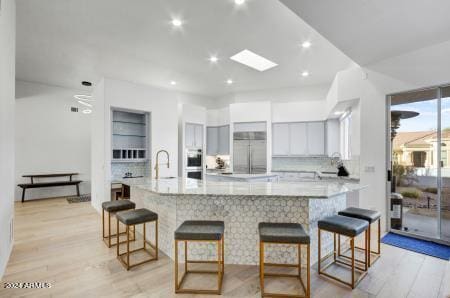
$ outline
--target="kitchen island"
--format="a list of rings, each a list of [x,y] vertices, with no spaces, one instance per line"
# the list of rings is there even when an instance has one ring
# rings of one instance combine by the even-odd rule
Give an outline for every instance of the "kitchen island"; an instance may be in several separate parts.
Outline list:
[[[131,192],[131,200],[137,204],[136,208],[147,208],[159,214],[159,249],[173,259],[174,255],[174,231],[184,220],[223,220],[225,224],[225,262],[229,264],[258,264],[258,223],[263,221],[270,222],[297,222],[302,224],[311,237],[311,264],[317,261],[317,221],[324,217],[335,214],[346,207],[346,197],[348,193],[362,189],[360,185],[356,183],[329,181],[299,182],[292,183],[286,182],[225,182],[205,181],[190,179],[175,178],[158,180],[142,179],[125,180],[120,182],[130,186]],[[295,246],[279,245],[275,247],[267,246],[267,262],[296,262],[296,250]],[[215,258],[216,250],[212,244],[194,243],[189,245],[189,254],[194,258],[205,260]],[[324,252],[332,250],[332,240],[330,235],[324,235],[322,241]]]
[[[205,179],[208,181],[213,181],[234,182],[232,181],[241,182],[273,182],[278,181],[278,175],[269,173],[261,174],[240,174],[228,172],[207,172],[205,175]]]

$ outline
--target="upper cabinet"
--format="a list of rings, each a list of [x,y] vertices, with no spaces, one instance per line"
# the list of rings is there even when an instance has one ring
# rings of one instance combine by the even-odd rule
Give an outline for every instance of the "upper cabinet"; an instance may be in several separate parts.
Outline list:
[[[223,126],[207,127],[207,155],[229,155],[229,149],[230,129],[228,124]]]
[[[312,154],[308,147],[310,142],[308,136],[310,135],[308,129],[310,123],[293,123],[289,125],[290,129],[290,134],[289,138],[290,142],[290,155],[305,155]]]
[[[206,134],[207,143],[206,148],[207,155],[217,155],[217,153],[219,149],[219,131],[217,127],[207,127]]]
[[[277,124],[273,124],[273,128],[272,135],[273,155],[289,155],[290,153],[289,138],[290,140],[289,124],[287,123],[275,123]]]
[[[307,125],[307,133],[308,155],[325,155],[325,123],[323,122],[308,122]]]
[[[203,125],[199,124],[186,123],[185,130],[185,143],[186,147],[191,148],[202,148],[203,146]]]
[[[325,136],[326,136],[325,129],[325,123],[321,121],[322,122],[304,122],[282,123],[273,123],[272,140],[273,156],[316,156],[325,155],[325,143],[326,145]]]
[[[221,155],[229,155],[230,151],[230,127],[229,125],[225,125],[218,128],[219,132],[218,143],[218,154]]]

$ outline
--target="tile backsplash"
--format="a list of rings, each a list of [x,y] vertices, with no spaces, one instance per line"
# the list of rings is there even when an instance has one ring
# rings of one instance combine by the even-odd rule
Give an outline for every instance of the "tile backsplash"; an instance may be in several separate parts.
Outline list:
[[[111,175],[112,179],[121,179],[128,172],[132,173],[133,176],[148,176],[150,170],[149,166],[150,166],[148,162],[113,162],[111,165]]]
[[[272,171],[313,171],[337,171],[336,167],[331,164],[331,158],[327,157],[272,157]],[[344,164],[350,173],[351,176],[359,176],[359,156],[355,156],[350,160],[345,160]]]

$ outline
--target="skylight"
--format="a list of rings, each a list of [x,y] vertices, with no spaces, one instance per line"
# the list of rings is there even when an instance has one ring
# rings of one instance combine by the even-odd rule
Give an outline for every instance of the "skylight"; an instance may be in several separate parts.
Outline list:
[[[230,59],[240,63],[257,70],[261,72],[279,65],[265,58],[254,53],[249,50],[246,49],[229,58]]]

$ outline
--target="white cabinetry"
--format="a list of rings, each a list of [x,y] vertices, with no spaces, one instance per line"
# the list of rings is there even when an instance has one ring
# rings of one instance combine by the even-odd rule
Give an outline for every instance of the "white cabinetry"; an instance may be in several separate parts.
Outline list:
[[[207,155],[216,155],[218,151],[219,141],[219,131],[217,127],[207,127],[206,135],[207,143],[206,149]]]
[[[185,130],[185,143],[186,147],[191,148],[202,148],[203,146],[203,125],[199,124],[186,123]]]
[[[213,127],[207,127],[207,155],[229,155],[229,137],[230,139],[229,130],[229,125],[223,125],[225,126]]]
[[[289,133],[289,124],[285,123],[276,123],[278,124],[273,124],[272,140],[273,148],[272,146],[273,151],[273,155],[287,155],[290,153],[289,146],[289,138],[290,140]]]
[[[218,154],[221,155],[229,155],[230,133],[230,129],[229,125],[225,125],[218,128],[219,132],[218,141]]]
[[[308,150],[308,127],[307,123],[291,123],[293,124],[289,124],[290,130],[289,140],[290,142],[290,154],[293,155],[306,155],[309,153]]]
[[[295,122],[291,123],[273,123],[272,141],[273,156],[314,156],[325,155],[325,145],[326,143],[325,122]]]
[[[325,155],[325,123],[323,122],[308,122],[307,125],[307,134],[308,154],[311,155]]]

